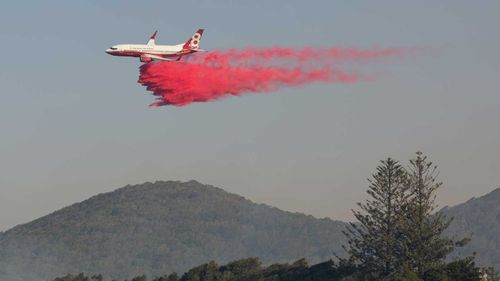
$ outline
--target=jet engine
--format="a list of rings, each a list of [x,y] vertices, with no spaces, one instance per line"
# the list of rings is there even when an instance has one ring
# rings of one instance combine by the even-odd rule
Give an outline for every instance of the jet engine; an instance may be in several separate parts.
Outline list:
[[[145,56],[141,56],[140,59],[141,62],[151,62],[152,60],[152,58]]]

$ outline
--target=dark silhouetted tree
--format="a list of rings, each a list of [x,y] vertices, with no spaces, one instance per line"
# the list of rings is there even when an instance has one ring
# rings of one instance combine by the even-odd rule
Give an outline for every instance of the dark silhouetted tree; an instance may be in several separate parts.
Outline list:
[[[177,273],[173,273],[169,275],[166,279],[166,281],[179,281],[180,279]]]
[[[213,261],[210,262],[202,265],[201,265],[190,270],[186,273],[184,274],[180,280],[185,281],[217,281],[222,280],[222,274],[219,270],[219,268],[217,264]]]
[[[147,281],[147,279],[146,275],[140,275],[142,276],[138,276],[132,279],[131,281]]]
[[[395,160],[389,158],[381,162],[377,168],[377,172],[369,180],[370,185],[367,192],[370,197],[364,204],[358,203],[360,210],[353,210],[354,215],[358,222],[350,224],[345,234],[349,238],[348,247],[344,247],[350,256],[350,260],[356,264],[367,273],[376,273],[383,276],[388,276],[402,270],[402,260],[401,256],[404,250],[404,245],[401,238],[401,228],[404,218],[403,214],[408,196],[408,192],[407,175],[403,167]]]
[[[443,184],[437,180],[438,174],[437,166],[433,165],[421,152],[417,152],[416,158],[409,161],[410,165],[407,171],[409,180],[408,185],[411,195],[405,217],[404,238],[405,238],[406,250],[405,258],[410,267],[417,272],[419,277],[423,278],[426,271],[432,270],[443,266],[446,256],[454,249],[455,243],[452,239],[443,236],[443,231],[451,224],[451,219],[448,219],[441,213],[436,212],[437,205],[435,203],[436,191]],[[456,242],[458,244],[464,244],[465,240]]]
[[[482,279],[480,278],[481,274],[480,270],[475,264],[474,257],[469,257],[462,259],[451,262],[447,264],[445,268],[447,277],[451,281],[479,281]]]
[[[237,276],[235,277],[241,276],[255,272],[261,269],[261,263],[259,259],[257,258],[248,258],[229,263],[221,268],[221,271],[227,271],[231,272],[231,276]]]

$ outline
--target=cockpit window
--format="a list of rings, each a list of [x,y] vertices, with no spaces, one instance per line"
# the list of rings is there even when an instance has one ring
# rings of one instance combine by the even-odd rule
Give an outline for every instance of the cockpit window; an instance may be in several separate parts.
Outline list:
[[[117,50],[117,48],[115,47],[110,47],[111,50]]]

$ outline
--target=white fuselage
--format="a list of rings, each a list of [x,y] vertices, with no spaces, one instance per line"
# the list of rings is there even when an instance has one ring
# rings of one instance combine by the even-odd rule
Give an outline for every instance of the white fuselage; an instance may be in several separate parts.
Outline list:
[[[198,29],[186,43],[174,45],[156,45],[155,40],[156,32],[151,36],[147,44],[123,44],[115,45],[107,49],[106,52],[111,55],[118,56],[139,57],[142,62],[148,62],[154,60],[165,60],[169,61],[176,60],[171,58],[177,58],[178,61],[182,56],[196,52],[201,51],[199,48],[199,43],[203,33],[203,29]]]
[[[182,50],[183,44],[175,45],[157,45],[135,44],[119,44],[112,47],[106,50],[107,54],[122,56],[135,56],[133,57],[139,56],[143,54],[164,55],[178,55]]]

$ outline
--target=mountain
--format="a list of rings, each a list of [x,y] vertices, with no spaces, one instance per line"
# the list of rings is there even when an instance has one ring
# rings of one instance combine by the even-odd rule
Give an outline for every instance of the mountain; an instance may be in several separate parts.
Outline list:
[[[0,280],[44,280],[69,273],[84,272],[88,274],[101,273],[108,277],[123,279],[145,273],[152,277],[173,271],[182,272],[196,265],[212,260],[222,263],[246,257],[259,257],[265,262],[286,262],[305,257],[312,262],[327,260],[336,252],[342,252],[341,246],[345,240],[341,232],[345,227],[345,223],[328,219],[319,219],[302,214],[286,212],[269,206],[254,203],[240,196],[228,193],[221,189],[193,181],[186,182],[169,181],[127,186],[109,193],[100,194],[26,224],[17,226],[0,235]]]
[[[470,237],[471,241],[463,248],[456,251],[455,255],[461,256],[472,255],[475,251],[478,264],[485,266],[494,266],[500,270],[500,188],[497,189],[479,198],[473,198],[464,203],[451,207],[446,207],[440,211],[450,217],[454,217],[453,221],[446,233],[448,235],[458,237],[456,238]]]
[[[256,204],[240,196],[226,192],[222,189],[192,181],[187,182],[165,181],[124,187],[108,193],[100,194],[26,224],[17,226],[0,234],[0,280],[12,281],[29,280],[46,280],[69,273],[84,272],[89,275],[98,273],[121,280],[146,273],[150,276],[158,276],[175,271],[183,272],[192,267],[213,260],[221,264],[242,258],[259,257],[264,263],[289,262],[305,257],[312,263],[327,260],[335,253],[342,254],[341,246],[346,241],[342,233],[347,223],[325,219],[319,219],[299,213],[290,213],[262,204]],[[471,236],[472,240],[466,247],[454,253],[455,256],[464,256],[476,251],[478,262],[481,266],[492,265],[500,269],[500,188],[490,193],[456,206],[444,208],[440,211],[455,219],[446,234],[458,238]]]

